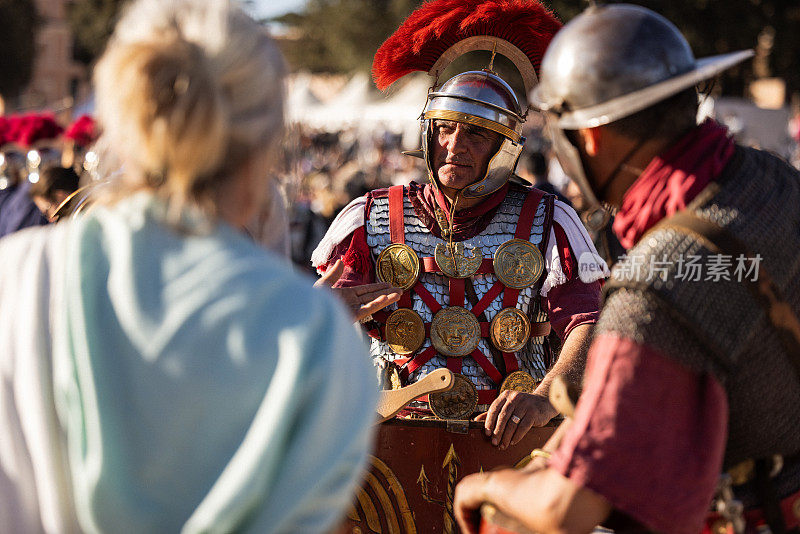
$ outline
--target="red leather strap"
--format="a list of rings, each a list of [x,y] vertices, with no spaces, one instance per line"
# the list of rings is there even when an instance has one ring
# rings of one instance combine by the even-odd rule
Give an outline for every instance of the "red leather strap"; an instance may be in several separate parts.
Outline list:
[[[518,370],[519,368],[517,360],[513,353],[503,352],[502,355],[505,365],[506,375]]]
[[[530,337],[540,337],[549,335],[551,330],[551,325],[549,321],[545,321],[543,322],[531,322],[531,328]]]
[[[486,389],[484,390],[478,390],[478,404],[481,405],[490,404],[497,398],[498,394],[498,389]]]
[[[435,349],[431,346],[430,346],[423,351],[415,356],[402,367],[400,369],[400,375],[403,380],[407,382],[409,375],[428,362],[436,353]]]
[[[421,268],[422,272],[431,273],[440,273],[441,271],[438,266],[436,262],[434,257],[424,257],[421,259],[422,263]]]
[[[422,263],[421,268],[422,272],[435,273],[443,273],[436,262],[434,257],[424,257],[421,259]],[[474,274],[494,274],[493,260],[492,258],[484,258],[480,266]]]
[[[411,290],[407,291],[404,291],[401,296],[398,302],[398,307],[413,309],[413,302],[411,292]]]
[[[447,368],[454,373],[461,373],[463,365],[463,360],[459,357],[448,357],[447,360]]]
[[[420,297],[433,313],[435,313],[442,309],[442,305],[438,303],[434,297],[430,293],[420,282],[417,282],[413,289],[416,294]]]
[[[455,306],[464,307],[465,301],[465,284],[464,279],[450,278],[448,279],[449,285],[449,306]]]
[[[529,240],[533,222],[537,209],[538,204],[544,196],[544,192],[537,189],[530,189],[523,203],[515,234],[515,238],[525,240]]]
[[[503,308],[512,307],[516,307],[518,302],[518,297],[521,290],[513,288],[506,287],[504,292],[502,304]]]
[[[503,286],[502,282],[497,281],[487,292],[476,304],[472,309],[473,314],[477,316],[484,312],[488,306],[503,290]]]
[[[492,381],[499,385],[502,381],[502,376],[495,366],[493,365],[479,349],[475,349],[471,354],[474,359]]]
[[[393,186],[388,189],[389,215],[390,237],[392,243],[405,244],[405,238],[404,212],[403,207],[404,187],[400,185],[398,186]]]

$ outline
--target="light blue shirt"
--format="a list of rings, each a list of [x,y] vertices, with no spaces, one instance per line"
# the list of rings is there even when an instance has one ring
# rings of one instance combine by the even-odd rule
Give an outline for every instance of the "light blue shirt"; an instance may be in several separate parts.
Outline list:
[[[223,223],[198,236],[177,232],[163,225],[160,204],[147,194],[139,194],[111,207],[97,207],[65,230],[65,258],[48,260],[63,265],[63,297],[53,303],[53,396],[77,520],[82,530],[110,532],[322,532],[339,519],[350,500],[370,443],[377,393],[364,342],[358,336],[348,312],[328,294],[311,286],[311,281],[291,271],[285,263]]]

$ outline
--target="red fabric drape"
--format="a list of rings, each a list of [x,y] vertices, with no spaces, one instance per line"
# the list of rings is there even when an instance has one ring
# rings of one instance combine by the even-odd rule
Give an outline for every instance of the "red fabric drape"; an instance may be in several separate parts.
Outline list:
[[[735,145],[724,127],[711,120],[707,120],[682,138],[661,155],[654,158],[625,194],[621,206],[612,227],[624,248],[630,249],[644,233],[662,219],[680,211],[712,181],[720,174],[734,153]]]

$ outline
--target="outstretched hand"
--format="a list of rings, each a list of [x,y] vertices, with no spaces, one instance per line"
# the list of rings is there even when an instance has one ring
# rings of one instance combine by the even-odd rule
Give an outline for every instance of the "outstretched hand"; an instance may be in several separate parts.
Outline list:
[[[402,294],[402,290],[394,287],[387,283],[375,283],[343,288],[336,288],[332,287],[344,272],[344,263],[338,259],[334,264],[329,267],[319,280],[315,283],[315,287],[327,287],[341,299],[350,310],[355,320],[358,321],[387,306],[399,300]]]

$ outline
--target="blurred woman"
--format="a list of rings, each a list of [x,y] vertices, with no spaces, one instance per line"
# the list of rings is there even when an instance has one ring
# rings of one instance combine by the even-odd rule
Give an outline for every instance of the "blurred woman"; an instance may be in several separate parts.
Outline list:
[[[0,242],[0,532],[321,532],[335,523],[348,503],[367,450],[376,397],[366,353],[343,307],[240,232],[267,199],[269,167],[282,125],[282,59],[272,40],[232,2],[221,0],[138,0],[128,8],[95,72],[97,111],[109,145],[117,148],[124,171],[112,193],[79,217],[58,225],[20,232]]]

